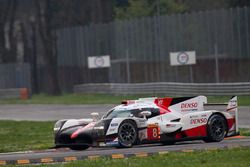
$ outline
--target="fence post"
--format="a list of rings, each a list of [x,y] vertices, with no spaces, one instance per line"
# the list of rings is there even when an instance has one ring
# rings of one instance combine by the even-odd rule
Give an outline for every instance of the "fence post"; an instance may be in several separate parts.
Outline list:
[[[219,83],[220,82],[219,73],[219,69],[218,54],[218,46],[216,42],[214,46],[215,56],[215,69],[216,83]]]
[[[129,51],[127,48],[126,53],[126,65],[127,79],[127,83],[128,83],[132,82],[130,80],[130,68],[129,55]]]
[[[194,82],[193,75],[193,68],[192,70],[193,66],[194,65],[189,65],[190,73],[190,82],[193,83]]]

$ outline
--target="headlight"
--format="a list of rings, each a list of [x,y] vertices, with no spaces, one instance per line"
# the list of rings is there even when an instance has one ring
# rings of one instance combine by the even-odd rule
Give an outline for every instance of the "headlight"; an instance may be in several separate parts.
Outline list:
[[[95,130],[103,130],[104,129],[104,125],[103,121],[99,121],[98,124],[97,122],[93,128]]]
[[[104,126],[97,126],[92,129],[96,130],[103,130],[104,128]]]
[[[60,120],[56,122],[54,126],[54,131],[55,133],[58,132],[66,121],[67,120]]]

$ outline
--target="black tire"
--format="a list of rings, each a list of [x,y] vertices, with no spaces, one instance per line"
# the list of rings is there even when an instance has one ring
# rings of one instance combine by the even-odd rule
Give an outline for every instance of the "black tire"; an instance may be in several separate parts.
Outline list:
[[[138,132],[136,124],[132,121],[128,120],[126,120],[122,122],[119,127],[118,132],[118,140],[120,147],[124,148],[128,148],[133,146],[137,141],[138,136]]]
[[[87,145],[74,145],[70,146],[70,149],[73,150],[85,150],[89,148],[89,146]]]
[[[169,141],[162,141],[161,143],[164,145],[173,145],[177,142],[171,140]]]
[[[223,116],[216,114],[210,117],[207,124],[207,137],[203,140],[206,142],[219,142],[223,140],[227,132],[227,126],[225,118]]]

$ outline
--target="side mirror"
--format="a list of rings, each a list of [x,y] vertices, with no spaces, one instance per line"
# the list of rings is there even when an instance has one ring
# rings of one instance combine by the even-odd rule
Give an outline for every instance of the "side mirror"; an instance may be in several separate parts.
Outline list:
[[[98,121],[99,119],[99,113],[94,112],[92,113],[91,114],[92,118],[94,122]]]
[[[140,114],[142,115],[145,120],[146,118],[146,117],[151,115],[152,114],[151,111],[142,111]]]

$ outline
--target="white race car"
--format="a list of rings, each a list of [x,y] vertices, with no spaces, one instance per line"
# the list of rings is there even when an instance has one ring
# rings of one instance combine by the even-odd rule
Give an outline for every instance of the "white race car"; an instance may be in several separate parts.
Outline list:
[[[57,121],[54,127],[55,137],[55,143],[56,147],[69,147],[72,149],[86,149],[91,146],[106,146],[127,147],[131,147],[136,144],[160,142],[164,144],[173,144],[177,141],[200,139],[204,140],[206,142],[218,142],[224,139],[224,137],[231,136],[239,134],[238,125],[238,121],[237,96],[233,96],[227,104],[224,111],[214,110],[206,110],[203,108],[207,105],[207,98],[204,96],[195,96],[197,97],[163,98],[141,98],[137,100],[131,100],[123,101],[122,104],[115,107],[111,110],[99,120],[98,117],[98,113],[92,113],[92,119],[75,119],[61,120]],[[214,105],[222,105],[220,104],[211,104]]]

